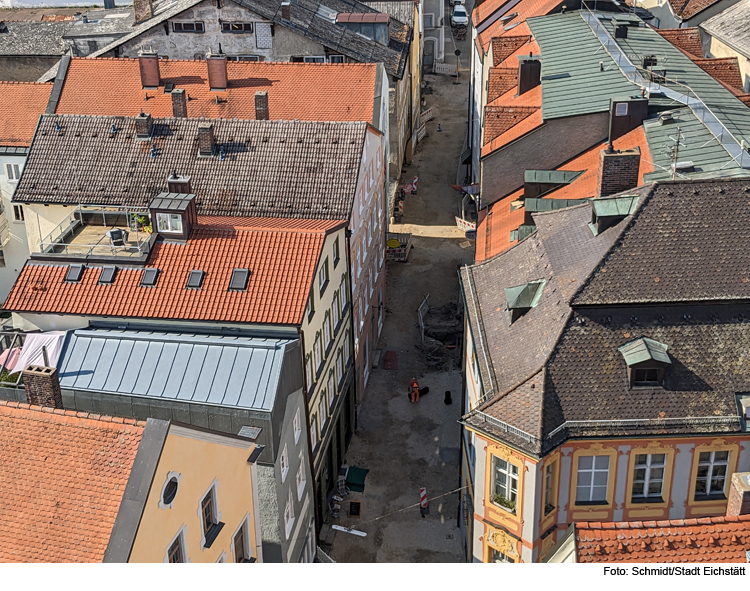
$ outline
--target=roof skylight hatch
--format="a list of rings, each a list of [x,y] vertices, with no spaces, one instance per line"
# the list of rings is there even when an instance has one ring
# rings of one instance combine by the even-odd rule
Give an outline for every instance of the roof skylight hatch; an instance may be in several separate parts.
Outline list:
[[[201,270],[191,270],[188,279],[186,287],[190,289],[200,289],[202,285],[203,280],[205,273]]]
[[[64,282],[69,283],[77,283],[81,280],[85,267],[83,264],[71,264],[68,268],[64,281]]]
[[[229,291],[245,291],[248,282],[249,274],[249,269],[234,269],[231,278],[229,286]]]
[[[148,268],[144,270],[141,282],[141,287],[155,287],[159,272],[159,269],[155,268]]]
[[[103,267],[102,268],[98,282],[100,284],[109,285],[113,284],[117,271],[117,267],[113,265],[108,265]]]

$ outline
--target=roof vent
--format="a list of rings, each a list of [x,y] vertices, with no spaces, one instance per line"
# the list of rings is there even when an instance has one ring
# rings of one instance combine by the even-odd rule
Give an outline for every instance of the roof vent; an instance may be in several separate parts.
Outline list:
[[[157,279],[159,273],[159,269],[155,268],[148,268],[144,270],[144,271],[140,285],[143,287],[155,287]]]
[[[249,274],[249,269],[233,269],[232,274],[229,286],[229,291],[245,291],[248,282]]]
[[[203,280],[205,273],[201,270],[191,270],[188,279],[186,287],[189,289],[200,289],[202,285]]]
[[[657,56],[653,55],[644,55],[642,61],[642,66],[644,69],[658,65],[657,64]]]
[[[81,280],[85,267],[83,264],[71,264],[68,268],[64,281],[64,282],[69,283],[77,283]]]
[[[678,162],[673,165],[674,170],[679,173],[690,173],[695,172],[695,167],[693,161],[681,161],[683,162]]]
[[[601,197],[591,201],[592,213],[592,221],[589,226],[595,236],[603,232],[607,229],[615,225],[633,213],[637,208],[640,197],[637,195],[624,195],[626,196],[608,197]]]
[[[659,114],[659,121],[661,125],[664,125],[674,123],[674,113],[671,111],[665,111]]]
[[[100,274],[98,284],[109,285],[113,284],[117,271],[117,267],[113,265],[109,265],[103,267]]]
[[[541,280],[534,281],[521,285],[504,289],[508,304],[507,308],[509,312],[510,320],[511,324],[532,308],[536,307],[542,295],[546,280]]]
[[[627,39],[628,33],[628,26],[626,25],[617,25],[615,28],[615,38],[618,39]]]

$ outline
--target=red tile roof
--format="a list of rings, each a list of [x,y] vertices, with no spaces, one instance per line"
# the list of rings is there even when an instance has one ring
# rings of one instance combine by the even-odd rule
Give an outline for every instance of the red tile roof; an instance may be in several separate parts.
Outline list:
[[[511,89],[504,95],[485,107],[485,137],[480,156],[484,157],[523,136],[543,123],[541,108],[541,85],[521,95],[515,96],[516,89]]]
[[[737,96],[737,98],[749,107],[750,107],[750,94],[742,94]]]
[[[721,0],[669,0],[669,2],[675,15],[683,20],[687,20],[720,1]]]
[[[512,203],[523,197],[523,188],[499,200],[486,209],[480,211],[477,227],[475,262],[478,263],[508,249],[513,243],[510,239],[510,233],[524,223],[525,211],[523,207],[511,211]]]
[[[141,439],[145,423],[129,419],[106,417],[0,401],[0,472],[2,479],[0,490],[0,562],[102,562]]]
[[[113,285],[98,285],[100,267],[87,267],[79,283],[64,283],[67,265],[26,263],[3,307],[11,311],[155,319],[274,324],[298,324],[301,320],[327,232],[345,222],[318,220],[316,229],[302,230],[279,228],[243,227],[241,218],[234,226],[225,217],[217,227],[196,226],[186,244],[157,241],[146,265],[160,270],[155,287],[140,287],[143,269],[122,267],[118,271]],[[227,290],[234,268],[249,268],[250,276],[245,292]],[[201,289],[195,290],[185,288],[189,272],[194,269],[204,271],[205,275]]]
[[[45,112],[52,88],[52,84],[44,84],[32,82],[0,82],[0,146],[14,146],[29,147],[40,115]]]
[[[703,51],[698,27],[689,27],[691,28],[668,29],[654,29],[668,41],[676,47],[688,55],[691,59],[703,57]]]
[[[715,79],[729,87],[736,93],[742,93],[744,89],[742,75],[737,57],[730,57],[726,58],[716,58],[694,59],[694,63],[700,67]]]
[[[578,562],[628,562],[695,563],[747,563],[746,551],[750,548],[750,514],[737,517],[714,517],[695,519],[660,521],[610,522],[606,523],[576,522],[575,529]]]
[[[506,68],[490,68],[488,75],[488,85],[487,102],[490,103],[503,95],[513,89],[517,89],[518,79],[518,69]]]
[[[529,36],[515,36],[493,37],[492,42],[493,66],[496,67],[513,55],[517,54],[522,47],[530,42]],[[515,64],[517,70],[518,63]],[[527,48],[525,51],[529,51]]]
[[[72,58],[56,113],[60,114],[136,116],[141,109],[155,117],[173,117],[172,94],[164,94],[164,83],[171,83],[187,92],[188,117],[255,119],[255,91],[268,91],[269,116],[270,120],[343,121],[373,121],[376,64],[313,64],[269,62],[227,62],[229,86],[225,92],[211,92],[208,85],[206,61],[196,60],[159,60],[161,86],[154,90],[142,90],[138,59],[119,58]]]
[[[505,106],[496,106],[488,105],[485,110],[485,130],[484,141],[485,145],[520,123],[525,119],[538,111],[539,107]]]

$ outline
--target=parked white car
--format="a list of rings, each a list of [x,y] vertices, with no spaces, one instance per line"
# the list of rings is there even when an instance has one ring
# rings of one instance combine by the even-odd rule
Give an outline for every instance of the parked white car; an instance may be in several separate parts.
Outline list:
[[[460,4],[456,4],[453,9],[451,17],[451,26],[468,26],[469,18],[468,20],[468,15],[464,6]]]
[[[449,0],[449,2],[450,6],[461,5],[465,5],[465,1],[463,0]]]

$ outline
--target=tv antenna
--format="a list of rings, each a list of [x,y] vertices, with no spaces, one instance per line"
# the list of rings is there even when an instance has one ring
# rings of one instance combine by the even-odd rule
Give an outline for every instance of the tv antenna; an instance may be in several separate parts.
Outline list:
[[[672,143],[664,145],[666,153],[672,160],[672,181],[676,180],[677,172],[677,166],[680,147],[687,147],[685,143],[681,141],[684,137],[679,126],[678,125],[675,136],[668,136]]]

